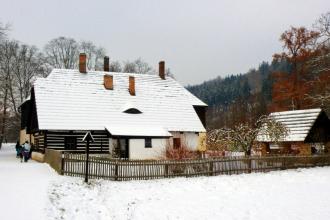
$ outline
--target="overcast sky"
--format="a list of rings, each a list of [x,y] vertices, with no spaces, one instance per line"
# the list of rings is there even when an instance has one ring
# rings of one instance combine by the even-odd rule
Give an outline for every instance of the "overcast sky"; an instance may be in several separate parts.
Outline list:
[[[112,59],[119,60],[133,59],[141,57],[156,68],[159,60],[166,60],[166,66],[170,67],[176,78],[185,85],[199,83],[217,76],[223,76],[247,72],[250,68],[257,67],[262,60],[270,61],[273,53],[282,51],[279,35],[291,26],[303,26],[310,27],[321,14],[330,11],[330,0],[202,0],[198,1],[188,0],[164,0],[160,1],[152,0],[87,0],[0,0],[0,21],[13,24],[10,36],[23,42],[43,47],[48,40],[60,36],[72,37],[78,40],[90,40],[99,45],[104,46]]]

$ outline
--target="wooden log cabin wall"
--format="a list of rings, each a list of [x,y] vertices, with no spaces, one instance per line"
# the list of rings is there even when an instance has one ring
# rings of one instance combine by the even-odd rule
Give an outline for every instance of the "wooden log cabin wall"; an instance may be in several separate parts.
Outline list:
[[[35,147],[37,151],[44,152],[45,148],[50,149],[69,151],[81,152],[85,151],[85,144],[82,140],[87,131],[42,131],[34,134],[35,141]],[[92,143],[90,143],[90,153],[109,153],[109,134],[105,131],[91,131],[95,141]]]
[[[31,100],[26,101],[21,107],[22,114],[21,123],[21,129],[26,129],[27,133],[33,135],[34,139],[34,144],[35,150],[41,152],[45,152],[45,148],[52,149],[68,151],[73,151],[80,152],[85,151],[85,144],[82,140],[86,132],[87,131],[65,131],[39,130],[35,98],[34,89],[31,89]],[[92,131],[95,142],[90,144],[90,153],[109,153],[109,134],[105,131]]]

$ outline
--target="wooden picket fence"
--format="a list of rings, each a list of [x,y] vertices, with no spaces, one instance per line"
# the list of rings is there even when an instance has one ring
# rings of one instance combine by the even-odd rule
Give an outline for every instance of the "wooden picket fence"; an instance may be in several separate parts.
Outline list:
[[[256,172],[264,172],[289,169],[322,166],[330,166],[330,155],[296,156],[276,156],[228,157],[202,159],[182,160],[156,160],[152,161],[138,160],[127,160],[113,159],[109,158],[104,155],[91,155],[89,158],[89,179],[105,179],[118,181],[155,179],[178,177],[210,176],[228,174],[226,175]],[[64,153],[62,156],[62,169],[60,173],[64,175],[80,177],[84,177],[85,173],[85,165],[86,159],[84,154],[78,154]]]

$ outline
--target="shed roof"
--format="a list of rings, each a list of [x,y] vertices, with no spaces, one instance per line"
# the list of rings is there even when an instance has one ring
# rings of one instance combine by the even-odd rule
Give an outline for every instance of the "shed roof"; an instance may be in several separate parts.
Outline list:
[[[39,127],[40,130],[104,130],[105,126],[111,126],[154,127],[160,127],[170,131],[181,131],[204,132],[205,129],[194,109],[193,106],[207,106],[172,78],[168,77],[164,80],[160,79],[158,75],[153,75],[96,71],[90,71],[86,74],[81,73],[77,70],[54,69],[47,78],[38,78],[34,84],[35,97],[36,103]],[[113,75],[113,90],[108,90],[103,87],[103,74]],[[136,96],[131,96],[128,91],[128,80],[129,76],[135,76],[135,86]],[[122,111],[128,106],[133,106],[143,113],[140,114],[130,114]]]
[[[297,110],[278,112],[271,113],[270,116],[274,118],[276,121],[280,122],[287,128],[288,132],[287,136],[282,140],[280,141],[287,142],[296,142],[305,141],[305,140],[311,129],[316,120],[322,111],[320,108],[314,108],[316,109]],[[264,136],[258,136],[258,141],[265,142],[272,142],[269,137],[262,135]]]

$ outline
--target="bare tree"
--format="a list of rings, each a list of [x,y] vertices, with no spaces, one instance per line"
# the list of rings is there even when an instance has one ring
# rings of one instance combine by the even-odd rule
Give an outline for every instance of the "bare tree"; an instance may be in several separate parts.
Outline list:
[[[3,24],[1,21],[0,23],[0,41],[6,38],[7,37],[7,33],[10,28],[10,25],[8,24]]]
[[[44,49],[47,60],[50,65],[54,68],[58,68],[73,69],[77,67],[78,61],[79,49],[79,45],[73,38],[59,37],[49,41],[46,45]]]
[[[36,76],[40,76],[44,75],[45,69],[44,71],[43,56],[35,46],[22,45],[16,41],[5,40],[0,45],[0,82],[1,90],[0,88],[1,108],[1,116],[0,143],[4,138],[8,130],[15,131],[19,130],[19,120],[20,114],[18,109],[22,102],[29,96],[32,83]]]
[[[246,123],[237,125],[231,129],[219,129],[210,131],[208,136],[208,146],[211,146],[212,149],[222,150],[239,151],[244,151],[247,156],[251,155],[252,148],[258,144],[257,137],[262,137],[267,138],[276,143],[287,135],[287,130],[285,126],[273,118],[269,116],[261,116],[256,123],[254,127]]]
[[[170,77],[174,79],[175,79],[175,77],[170,68],[166,68],[165,73],[165,75]]]
[[[39,52],[39,51],[35,46],[31,46],[23,44],[19,46],[19,47],[14,55],[13,82],[13,86],[17,91],[17,100],[20,105],[29,95],[32,85],[32,83],[37,76],[43,76],[45,72],[44,59],[43,54]]]
[[[222,129],[213,129],[207,132],[207,139],[206,143],[207,147],[208,150],[223,151],[224,151],[228,150],[228,146],[231,146],[232,143],[228,131],[229,133],[229,129],[225,128],[220,128]]]
[[[314,74],[314,79],[309,82],[314,91],[311,93],[305,95],[305,99],[311,102],[310,106],[314,107],[319,106],[324,108],[328,112],[330,112],[330,84],[329,86],[330,78],[330,11],[320,17],[313,26],[321,35],[315,43],[316,53],[308,63],[308,67],[310,72]]]
[[[266,138],[272,142],[277,143],[283,140],[288,134],[288,130],[285,125],[284,125],[273,117],[274,116],[261,116],[258,120],[256,124],[257,126],[256,131],[257,129],[258,134],[257,134],[259,141],[266,137]]]
[[[1,88],[0,92],[1,98],[1,112],[2,120],[1,118],[0,139],[0,148],[5,137],[4,137],[6,130],[6,125],[8,117],[8,112],[9,108],[8,101],[10,97],[11,81],[11,74],[13,70],[13,63],[15,51],[17,47],[17,42],[13,41],[6,41],[0,44],[0,70]]]
[[[91,70],[102,70],[103,64],[103,59],[106,53],[104,47],[97,47],[93,42],[89,41],[82,41],[79,43],[73,38],[62,37],[58,37],[49,41],[46,45],[44,49],[47,61],[53,68],[58,68],[73,69],[77,68],[78,64],[78,57],[80,52],[86,53],[87,57],[87,68]]]
[[[115,61],[111,62],[110,60],[110,72],[122,72],[122,68],[120,63],[119,61]]]
[[[230,128],[219,129],[212,131],[212,139],[209,139],[209,144],[212,144],[214,150],[219,150],[240,151],[240,152],[244,151],[246,155],[251,155],[251,153],[252,147],[256,139],[258,132],[258,130],[253,128],[247,124],[239,124],[234,127],[235,128],[229,129]]]
[[[316,22],[313,26],[320,34],[319,40],[318,44],[321,45],[329,45],[330,41],[330,12],[328,12],[326,13],[321,15],[321,16]]]
[[[306,99],[312,100],[313,104],[317,104],[319,106],[323,108],[328,112],[330,112],[330,89],[328,89],[322,94],[316,94],[314,95],[306,94]]]
[[[80,42],[80,52],[82,52],[86,53],[88,59],[87,60],[87,68],[91,70],[102,70],[103,64],[103,59],[106,53],[104,48],[102,47],[98,47],[95,45],[90,41],[84,41]]]
[[[317,51],[317,53],[313,57],[308,63],[310,70],[311,71],[316,74],[319,74],[323,72],[330,71],[330,12],[326,12],[328,13],[321,15],[321,17],[317,20],[315,24],[313,25],[316,31],[320,33],[318,38],[315,42],[315,51]]]
[[[151,72],[152,71],[152,67],[146,62],[141,59],[142,58],[139,58],[134,61],[136,68],[136,73],[143,74],[147,74]]]
[[[305,95],[305,99],[311,101],[311,107],[317,107],[315,106],[321,107],[329,113],[330,113],[330,83],[329,85],[330,79],[330,75],[328,74],[324,75],[323,74],[322,78],[318,77],[314,80],[310,82],[311,86],[312,87],[317,88],[316,91],[317,92],[307,94]]]
[[[124,64],[123,68],[123,72],[131,73],[146,74],[152,74],[155,72],[151,66],[140,58],[139,58],[132,62],[130,61],[125,61]]]
[[[128,73],[135,73],[137,72],[137,68],[135,63],[133,62],[128,61],[124,61],[123,70],[123,72]]]

